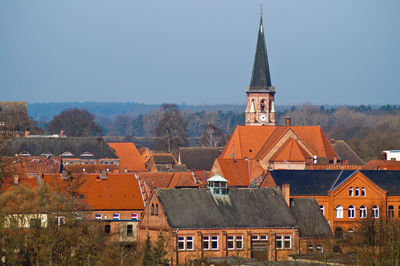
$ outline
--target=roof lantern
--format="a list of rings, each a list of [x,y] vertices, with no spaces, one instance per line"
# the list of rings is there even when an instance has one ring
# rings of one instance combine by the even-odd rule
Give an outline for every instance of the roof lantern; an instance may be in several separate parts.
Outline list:
[[[227,185],[227,180],[221,176],[219,175],[215,175],[207,180],[209,189],[213,195],[214,196],[227,196],[228,192]]]

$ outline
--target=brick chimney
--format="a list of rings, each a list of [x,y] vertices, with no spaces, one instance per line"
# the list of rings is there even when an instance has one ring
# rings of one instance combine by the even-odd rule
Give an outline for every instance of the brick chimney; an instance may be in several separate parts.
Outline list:
[[[282,195],[285,201],[290,208],[290,184],[282,184],[282,190],[281,188],[282,194]]]
[[[291,116],[290,118],[289,116],[285,118],[285,122],[286,126],[291,126]]]

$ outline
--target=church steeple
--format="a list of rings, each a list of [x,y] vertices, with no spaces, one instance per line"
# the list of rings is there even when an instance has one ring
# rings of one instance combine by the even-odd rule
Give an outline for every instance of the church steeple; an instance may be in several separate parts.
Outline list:
[[[259,28],[258,37],[255,56],[250,85],[249,90],[270,90],[272,86],[270,74],[268,61],[267,50],[265,41],[263,25],[262,16],[262,10],[261,12],[260,23]]]
[[[252,73],[250,85],[246,90],[247,96],[246,121],[246,125],[275,125],[275,112],[274,101],[275,89],[272,85],[270,74],[267,51],[264,34],[262,15],[263,11],[261,9],[261,15],[255,56]]]

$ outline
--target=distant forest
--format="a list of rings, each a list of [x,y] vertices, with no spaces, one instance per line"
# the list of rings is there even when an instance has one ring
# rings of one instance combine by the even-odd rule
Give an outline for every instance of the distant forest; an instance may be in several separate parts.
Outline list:
[[[328,138],[343,139],[356,151],[363,160],[378,159],[383,149],[400,149],[400,105],[368,106],[316,106],[309,103],[297,106],[277,106],[277,117],[278,125],[284,125],[285,117],[290,116],[292,120],[292,125],[320,125],[324,130]],[[48,122],[56,115],[67,108],[84,108],[96,116],[96,122],[102,128],[105,135],[110,136],[139,136],[150,137],[154,136],[154,130],[161,117],[160,105],[153,105],[133,103],[108,103],[86,102],[84,103],[40,103],[28,104],[28,114],[36,120],[39,127],[46,129]],[[188,105],[182,104],[178,106],[186,123],[187,136],[194,138],[200,137],[203,133],[205,127],[210,123],[222,130],[226,135],[230,135],[236,126],[244,124],[244,105]]]

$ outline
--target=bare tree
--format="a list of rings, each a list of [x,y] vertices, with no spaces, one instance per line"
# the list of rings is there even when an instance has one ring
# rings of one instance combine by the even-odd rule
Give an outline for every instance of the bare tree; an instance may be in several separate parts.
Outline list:
[[[182,117],[178,108],[176,104],[163,104],[161,109],[162,113],[162,117],[159,121],[155,130],[156,137],[161,137],[161,141],[158,141],[157,146],[160,150],[175,153],[179,147],[188,145],[188,140],[186,132],[186,123]]]
[[[200,144],[201,146],[210,147],[220,147],[225,145],[227,138],[225,134],[217,127],[210,123],[205,127],[202,135],[200,139]]]
[[[74,109],[68,109],[62,112],[58,115],[54,116],[53,120],[49,124],[47,131],[51,134],[55,134],[60,133],[61,129],[68,136],[98,136],[103,134],[101,129],[95,122],[95,116],[84,109],[72,108]]]

